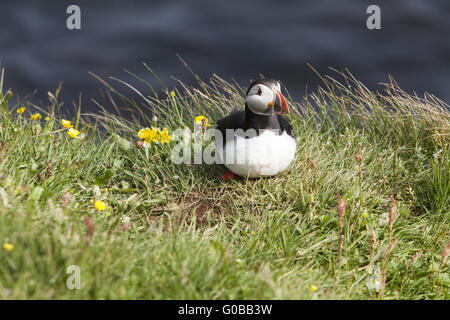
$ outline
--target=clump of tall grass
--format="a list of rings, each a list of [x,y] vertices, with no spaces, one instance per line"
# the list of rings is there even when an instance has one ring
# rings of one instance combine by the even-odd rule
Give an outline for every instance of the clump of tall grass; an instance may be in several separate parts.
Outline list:
[[[269,179],[221,182],[222,167],[215,165],[174,165],[169,158],[175,140],[145,147],[138,134],[141,128],[166,128],[169,133],[180,127],[192,128],[200,116],[203,130],[207,130],[205,118],[214,126],[215,121],[237,107],[243,107],[245,88],[215,76],[190,87],[181,82],[174,88],[155,89],[144,79],[136,76],[133,84],[115,78],[99,79],[104,86],[105,100],[93,100],[100,112],[85,112],[78,101],[73,117],[63,122],[64,105],[60,100],[60,87],[50,95],[48,107],[38,107],[28,101],[14,105],[12,92],[4,89],[3,76],[0,83],[0,241],[4,246],[0,254],[0,297],[43,298],[254,298],[384,298],[447,298],[449,294],[448,247],[450,152],[450,125],[448,106],[429,94],[422,98],[403,92],[393,80],[385,85],[384,93],[372,92],[347,72],[338,74],[339,81],[329,76],[322,77],[323,84],[299,102],[288,99],[293,111],[288,117],[298,137],[298,153],[288,173]],[[76,292],[68,291],[65,285],[65,268],[73,263],[80,266],[86,288]],[[70,136],[66,126],[79,132]],[[133,97],[122,90],[134,92]]]

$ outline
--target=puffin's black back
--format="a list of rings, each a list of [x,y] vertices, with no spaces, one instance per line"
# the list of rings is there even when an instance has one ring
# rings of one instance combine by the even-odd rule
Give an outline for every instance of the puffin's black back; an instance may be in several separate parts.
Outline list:
[[[278,130],[278,134],[282,134],[285,132],[294,138],[296,138],[294,130],[288,121],[282,115],[274,114],[269,116],[256,114],[251,111],[246,104],[245,106],[245,110],[240,110],[236,109],[229,114],[228,116],[223,118],[218,121],[217,129],[221,131],[223,137],[225,137],[226,129],[242,129],[245,131],[248,129],[255,129],[258,135],[260,129],[267,129]]]

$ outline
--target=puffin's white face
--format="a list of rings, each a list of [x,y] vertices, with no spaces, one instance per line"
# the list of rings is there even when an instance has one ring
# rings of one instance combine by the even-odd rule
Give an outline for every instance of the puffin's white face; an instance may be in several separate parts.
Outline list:
[[[286,101],[280,92],[280,84],[276,82],[277,86],[274,88],[270,88],[269,86],[262,84],[257,84],[252,87],[249,91],[247,95],[246,100],[248,106],[251,111],[257,114],[264,115],[270,115],[274,113],[284,113],[289,112]]]
[[[247,104],[251,111],[258,114],[268,114],[269,105],[274,99],[274,94],[271,88],[270,88],[265,85],[261,84],[257,84],[251,88],[247,96],[246,100]]]

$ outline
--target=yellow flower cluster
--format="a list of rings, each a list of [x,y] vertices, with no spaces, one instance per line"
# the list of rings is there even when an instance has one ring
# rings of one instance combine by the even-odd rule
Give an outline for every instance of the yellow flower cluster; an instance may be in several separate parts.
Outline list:
[[[17,109],[17,113],[20,114],[24,113],[25,111],[25,107],[20,107],[22,108]]]
[[[99,201],[101,200],[97,201],[96,201],[94,205],[97,210],[101,211],[105,210],[107,205],[106,204],[104,201]]]
[[[74,128],[73,127],[72,122],[68,120],[62,119],[61,123],[64,128],[69,129],[66,131],[68,135],[72,138],[77,138],[79,134],[80,136],[80,131]]]
[[[62,120],[62,124],[64,128],[72,128],[73,126],[71,125],[71,121],[63,119]]]
[[[157,142],[157,132],[155,128],[149,129],[151,128],[142,128],[144,129],[140,129],[138,133],[138,137],[143,140],[144,140],[145,143],[149,144],[152,142]]]
[[[90,202],[95,204],[94,205],[95,209],[99,211],[104,213],[106,216],[110,216],[112,212],[112,208],[107,206],[106,202],[99,200],[98,200],[94,202],[91,198]]]
[[[73,138],[75,138],[81,133],[77,130],[72,128],[69,128],[69,130],[67,132],[68,135]]]
[[[36,113],[30,116],[32,117],[29,117],[33,120],[38,120],[42,118],[41,114],[40,113]]]
[[[138,136],[140,139],[144,140],[144,143],[148,145],[152,143],[152,142],[159,143],[159,142],[163,144],[170,142],[172,138],[169,134],[169,133],[166,127],[161,131],[160,129],[154,128],[144,128],[140,130],[139,129]]]
[[[199,125],[202,125],[203,121],[204,122],[206,127],[207,127],[211,126],[209,124],[209,120],[205,117],[201,115],[202,116],[197,116],[195,119],[195,123]]]
[[[167,128],[164,128],[162,131],[158,130],[157,130],[159,138],[159,141],[163,144],[170,142],[172,139],[168,132]]]
[[[13,250],[14,246],[13,244],[9,243],[5,243],[4,242],[3,247],[6,251],[10,251]]]

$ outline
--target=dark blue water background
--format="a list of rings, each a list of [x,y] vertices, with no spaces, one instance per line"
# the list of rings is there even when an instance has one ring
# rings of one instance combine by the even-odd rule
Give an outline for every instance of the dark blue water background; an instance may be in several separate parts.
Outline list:
[[[234,79],[244,86],[260,74],[282,80],[295,99],[301,99],[306,87],[311,91],[320,81],[308,66],[308,62],[321,72],[329,72],[328,67],[347,68],[370,88],[379,89],[378,83],[387,81],[390,73],[406,91],[421,94],[426,91],[433,93],[445,101],[450,102],[450,0],[400,0],[368,1],[364,0],[246,1],[201,1],[162,0],[107,1],[21,0],[15,1],[2,1],[0,7],[0,63],[6,70],[6,87],[14,89],[15,97],[22,97],[38,89],[34,102],[38,104],[45,102],[47,91],[55,89],[59,81],[63,82],[62,96],[68,106],[83,92],[83,110],[97,110],[90,97],[99,98],[100,83],[88,74],[90,70],[103,77],[113,76],[137,84],[122,68],[128,69],[152,83],[159,91],[160,85],[144,67],[143,62],[148,63],[169,87],[175,85],[171,75],[195,86],[195,80],[178,59],[176,53],[180,54],[200,77],[207,80],[214,72],[228,80]],[[69,31],[66,27],[66,6],[77,3],[81,8],[82,31]],[[366,9],[371,3],[381,6],[382,30],[372,32],[366,28]]]

